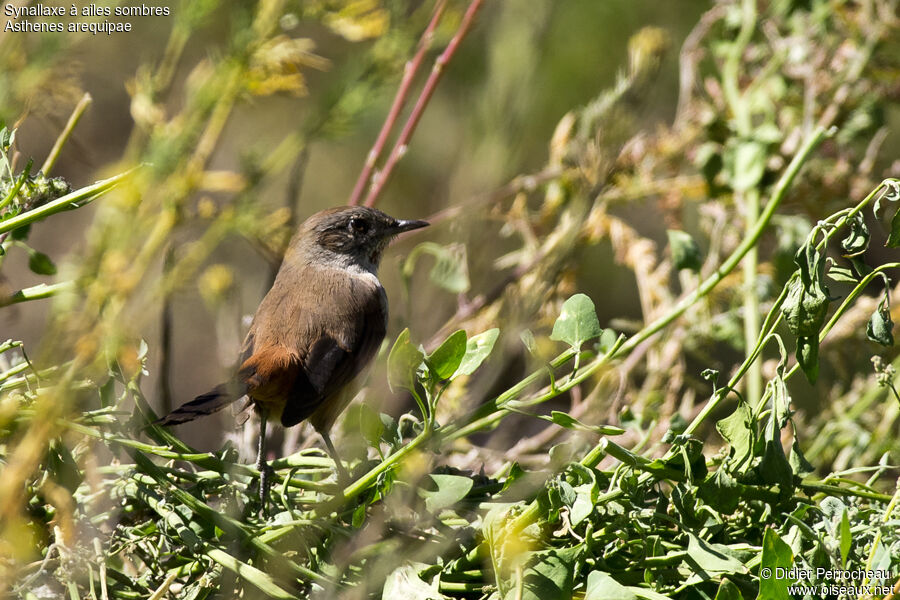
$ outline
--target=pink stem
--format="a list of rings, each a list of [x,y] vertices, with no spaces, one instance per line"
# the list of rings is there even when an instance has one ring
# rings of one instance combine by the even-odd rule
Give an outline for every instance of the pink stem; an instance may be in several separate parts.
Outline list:
[[[461,42],[470,29],[476,14],[484,0],[472,0],[457,31],[443,52],[436,60],[433,68],[411,113],[392,150],[382,170],[376,177],[365,201],[365,206],[373,206],[386,183],[397,162],[406,152],[408,143],[439,81],[445,67],[452,58]]]
[[[416,53],[412,59],[406,63],[403,76],[392,105],[374,145],[368,154],[365,164],[358,178],[348,203],[350,205],[357,205],[367,184],[368,184],[376,163],[386,144],[390,133],[396,123],[399,114],[406,102],[415,75],[422,63],[426,54],[432,43],[434,32],[440,20],[446,5],[446,0],[438,0],[435,6],[431,20],[420,38]]]

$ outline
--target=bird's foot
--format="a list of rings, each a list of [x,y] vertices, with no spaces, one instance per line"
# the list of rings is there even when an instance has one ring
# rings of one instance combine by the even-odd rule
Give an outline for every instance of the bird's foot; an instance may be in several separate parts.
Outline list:
[[[260,507],[259,511],[260,517],[268,513],[268,507],[269,493],[271,485],[271,481],[270,477],[273,471],[271,466],[266,462],[261,465],[257,465],[260,473],[259,482],[259,489]]]

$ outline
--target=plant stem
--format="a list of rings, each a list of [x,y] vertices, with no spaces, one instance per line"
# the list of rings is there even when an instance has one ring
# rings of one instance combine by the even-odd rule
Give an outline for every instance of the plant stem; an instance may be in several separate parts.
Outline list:
[[[54,214],[74,208],[80,202],[86,203],[93,200],[98,196],[110,190],[130,176],[139,166],[118,175],[72,192],[41,206],[0,222],[0,233],[4,233],[40,220]]]
[[[391,107],[374,145],[368,154],[366,161],[353,189],[348,204],[352,206],[358,204],[365,189],[369,182],[376,163],[386,144],[390,133],[395,125],[400,112],[405,104],[414,78],[433,40],[435,30],[443,14],[446,4],[446,0],[437,0],[431,20],[420,38],[416,53],[412,59],[406,63],[401,81]]]
[[[407,151],[409,141],[430,99],[433,94],[446,66],[451,60],[463,39],[470,29],[476,14],[484,0],[472,0],[463,17],[461,24],[442,54],[437,59],[417,101],[388,158],[382,170],[378,175],[365,201],[365,206],[373,206],[384,187],[397,163]]]
[[[53,146],[41,168],[41,172],[45,175],[49,175],[55,164],[63,147],[70,137],[72,132],[77,125],[87,108],[92,102],[92,98],[89,93],[85,93],[73,110],[66,125],[56,140]]]
[[[22,289],[12,294],[6,298],[0,299],[0,306],[4,306],[12,304],[47,298],[54,296],[60,293],[74,289],[74,283],[70,281],[66,281],[53,284],[40,284],[27,288]]]

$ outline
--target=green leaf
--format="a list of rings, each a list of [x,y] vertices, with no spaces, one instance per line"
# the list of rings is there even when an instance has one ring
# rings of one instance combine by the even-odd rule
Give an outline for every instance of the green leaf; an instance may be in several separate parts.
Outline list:
[[[818,355],[819,342],[818,333],[807,337],[798,337],[797,342],[797,346],[795,355],[799,365],[811,385],[816,382],[819,370]]]
[[[861,254],[867,249],[870,239],[870,234],[861,213],[857,213],[850,222],[850,233],[842,240],[841,245],[845,256],[855,256]]]
[[[522,591],[521,600],[571,600],[573,591],[575,561],[579,552],[579,546],[562,549],[554,549],[532,553],[529,557],[523,571]],[[503,600],[513,600],[517,598],[516,584],[513,580],[511,587],[505,596]]]
[[[702,261],[700,249],[696,242],[691,235],[683,231],[677,230],[667,230],[668,241],[674,266],[678,270],[687,269],[698,272],[702,265]]]
[[[435,378],[439,380],[444,380],[450,378],[457,370],[466,352],[467,342],[467,336],[465,330],[458,330],[449,336],[435,351],[425,358],[426,364]]]
[[[840,539],[840,549],[842,565],[842,568],[846,569],[852,545],[852,537],[847,509],[845,508],[842,513],[839,531]]]
[[[466,344],[466,351],[457,369],[452,378],[462,375],[469,375],[473,373],[490,354],[499,335],[499,329],[494,328],[469,338]]]
[[[771,440],[767,440],[765,446],[764,454],[758,468],[761,479],[766,483],[780,486],[782,493],[792,490],[793,482],[793,472],[790,463],[784,453],[784,449],[781,445],[780,441]]]
[[[705,578],[715,578],[726,574],[743,573],[747,570],[741,561],[731,555],[731,549],[724,545],[706,542],[692,533],[688,533],[689,538],[688,549],[688,558],[684,559],[694,571]]]
[[[783,315],[791,333],[798,337],[810,337],[818,334],[826,319],[830,299],[828,290],[824,282],[825,258],[817,251],[814,244],[810,243],[798,250],[793,261],[798,266],[799,278],[793,277],[788,284],[788,293],[782,308]]]
[[[898,210],[891,219],[891,230],[885,245],[888,247],[900,247],[900,210]]]
[[[894,338],[892,332],[893,322],[892,322],[890,310],[885,301],[882,301],[870,317],[867,323],[866,330],[866,334],[869,339],[882,345],[888,347],[894,345]]]
[[[603,435],[620,435],[626,432],[624,429],[615,426],[605,425],[596,426],[588,425],[582,422],[568,414],[560,411],[551,411],[550,420],[554,423],[567,429],[587,431]]]
[[[580,350],[583,343],[601,335],[603,331],[596,315],[594,304],[589,297],[580,293],[574,295],[564,302],[561,313],[554,324],[550,339],[567,343],[576,350]]]
[[[385,429],[385,425],[381,418],[381,415],[365,403],[359,403],[358,406],[359,425],[361,433],[368,444],[373,447],[377,447],[380,443]]]
[[[791,452],[789,458],[789,462],[793,474],[799,477],[814,472],[814,468],[805,457],[800,448],[798,440],[795,438],[792,444]]]
[[[719,586],[714,600],[743,600],[743,596],[737,586],[728,579],[724,578]]]
[[[743,192],[756,187],[761,180],[765,170],[766,148],[764,144],[753,140],[745,140],[739,142],[733,152],[731,179],[731,186],[736,191]]]
[[[36,274],[45,275],[55,275],[57,272],[57,268],[50,258],[45,254],[29,248],[29,269]]]
[[[432,513],[436,513],[443,509],[451,507],[466,497],[471,490],[474,483],[471,478],[462,476],[443,474],[430,474],[429,476],[436,486],[437,490],[428,490],[420,489],[419,493],[425,500],[426,509]]]
[[[725,514],[732,514],[737,508],[741,500],[739,483],[723,468],[719,468],[699,486],[699,496],[718,512]]]
[[[429,254],[435,258],[435,263],[429,273],[430,280],[441,288],[453,293],[461,293],[467,291],[470,287],[465,246],[461,244],[453,244],[444,246],[431,242],[424,242],[415,247],[407,257],[402,270],[403,275],[407,280],[412,276],[417,258],[421,254]]]
[[[584,600],[637,600],[637,595],[627,586],[622,585],[614,579],[607,573],[600,571],[592,571],[588,575]]]
[[[786,322],[792,334],[796,336],[817,336],[826,319],[828,308],[829,298],[823,286],[817,285],[806,287],[800,278],[794,278],[788,284],[789,290],[781,309]]]
[[[733,462],[733,469],[738,468],[748,460],[752,455],[753,446],[755,441],[756,429],[755,424],[749,404],[740,401],[734,412],[729,416],[717,422],[716,427],[720,434],[731,447],[730,457]]]
[[[572,525],[576,526],[593,513],[595,507],[600,493],[599,486],[593,471],[585,468],[586,476],[590,479],[586,482],[573,487],[576,494],[576,498],[571,508],[569,517]]]
[[[424,359],[424,354],[410,342],[410,334],[408,328],[402,331],[395,342],[388,357],[388,379],[391,390],[404,389],[413,390],[416,382],[416,371]]]
[[[619,337],[613,329],[608,328],[603,330],[599,342],[599,351],[604,354],[607,354],[615,345]]]
[[[787,577],[775,577],[779,573],[778,569],[790,570],[793,562],[793,556],[790,547],[778,535],[774,529],[768,527],[764,533],[760,566],[759,593],[758,598],[768,600],[789,600],[788,586],[794,584],[793,580]]]
[[[837,265],[832,265],[827,272],[827,276],[831,279],[838,282],[855,284],[858,283],[859,279],[850,268],[845,267],[841,267]]]
[[[74,493],[84,479],[76,461],[67,446],[63,443],[57,440],[52,443],[48,456],[48,460],[47,469],[53,477],[56,482],[71,493]]]

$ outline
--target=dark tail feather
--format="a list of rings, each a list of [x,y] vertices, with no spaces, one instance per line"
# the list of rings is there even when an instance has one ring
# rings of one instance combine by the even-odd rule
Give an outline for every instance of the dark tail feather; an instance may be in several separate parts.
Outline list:
[[[175,425],[191,421],[199,417],[210,415],[222,409],[242,397],[245,392],[242,386],[231,383],[225,383],[217,386],[211,391],[196,397],[195,399],[181,406],[155,422],[156,425],[168,426]]]

